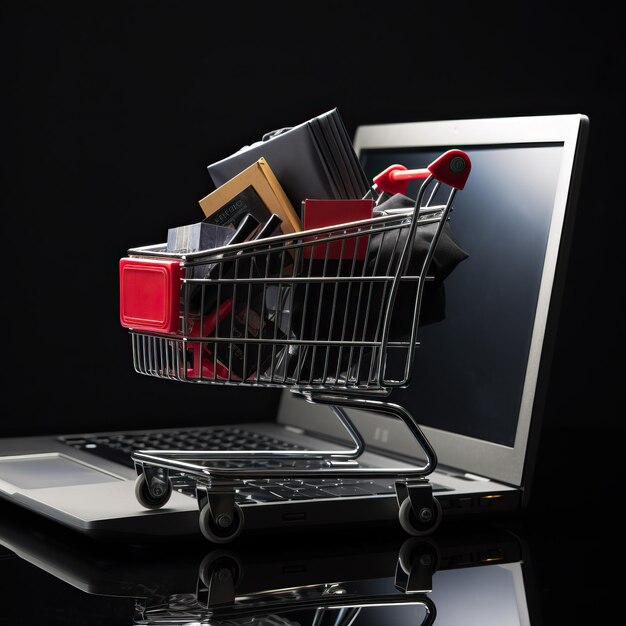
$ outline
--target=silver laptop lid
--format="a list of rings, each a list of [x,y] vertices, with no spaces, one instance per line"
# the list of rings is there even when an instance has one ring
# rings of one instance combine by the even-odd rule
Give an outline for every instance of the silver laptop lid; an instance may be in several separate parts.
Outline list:
[[[457,195],[450,224],[457,241],[470,255],[445,281],[445,320],[421,326],[413,380],[408,388],[393,393],[390,400],[404,406],[416,417],[437,453],[440,464],[519,486],[528,480],[532,464],[524,465],[532,443],[528,438],[540,419],[552,341],[557,322],[560,286],[562,282],[589,120],[582,114],[391,123],[359,126],[355,132],[354,147],[369,179],[395,162],[410,168],[423,168],[449,147],[464,149],[472,160],[472,171],[465,189]],[[386,417],[351,412],[367,443],[405,454],[415,454],[415,446],[403,423]],[[329,409],[298,402],[298,408],[286,397],[279,412],[279,421],[326,434],[337,435],[342,432],[335,419],[326,417]]]

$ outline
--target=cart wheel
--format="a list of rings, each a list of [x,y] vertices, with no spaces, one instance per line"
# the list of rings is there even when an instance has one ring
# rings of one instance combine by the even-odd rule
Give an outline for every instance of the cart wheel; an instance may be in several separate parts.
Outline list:
[[[209,504],[205,505],[200,511],[199,518],[199,526],[202,533],[208,540],[214,543],[227,543],[233,540],[240,534],[243,529],[244,521],[243,512],[240,506],[235,503],[233,511],[234,514],[233,519],[224,519],[217,521],[213,519]]]
[[[165,487],[162,495],[155,496],[150,493],[145,475],[143,472],[137,476],[135,483],[135,495],[138,502],[144,507],[148,509],[158,509],[165,505],[170,498],[172,493],[172,484],[169,479],[164,483]]]
[[[241,582],[243,575],[243,567],[241,562],[237,556],[233,552],[226,550],[214,550],[205,556],[199,567],[199,577],[203,584],[208,587],[210,585],[212,577],[215,573],[221,573],[222,570],[227,570],[231,573],[234,589]]]
[[[405,573],[409,576],[415,564],[416,559],[419,559],[420,565],[430,567],[431,572],[435,573],[438,567],[440,558],[439,548],[432,540],[426,539],[411,538],[406,540],[401,546],[399,551],[398,562]]]
[[[433,505],[432,509],[422,509],[423,512],[420,519],[413,511],[410,498],[406,496],[399,509],[399,521],[403,529],[409,534],[415,536],[427,535],[433,532],[440,524],[442,517],[442,511],[441,506],[437,498],[432,497]]]

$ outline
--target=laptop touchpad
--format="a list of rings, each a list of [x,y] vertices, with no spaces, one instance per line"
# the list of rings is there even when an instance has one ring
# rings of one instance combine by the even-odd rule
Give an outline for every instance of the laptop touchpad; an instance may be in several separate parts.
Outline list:
[[[124,479],[104,472],[60,454],[37,454],[39,455],[17,456],[0,458],[0,479],[18,488],[25,489],[32,489],[112,482]]]

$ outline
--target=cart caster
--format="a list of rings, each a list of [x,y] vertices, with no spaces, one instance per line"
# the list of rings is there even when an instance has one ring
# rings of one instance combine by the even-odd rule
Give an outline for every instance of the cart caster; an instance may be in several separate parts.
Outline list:
[[[199,568],[199,580],[196,592],[196,596],[201,605],[207,608],[232,605],[235,601],[235,591],[243,576],[243,567],[241,562],[235,554],[226,550],[212,550],[201,562]]]
[[[438,567],[440,559],[440,555],[438,547],[433,541],[426,538],[412,537],[404,542],[399,551],[395,579],[396,588],[406,593],[428,593],[432,591],[432,578]]]
[[[153,490],[158,493],[151,493],[149,489],[145,474],[142,472],[137,477],[135,484],[135,496],[137,500],[144,508],[151,509],[158,509],[164,506],[170,498],[173,490],[171,481],[168,479],[164,480],[160,480],[158,484],[153,485]]]
[[[399,549],[398,562],[405,574],[410,575],[416,567],[428,568],[431,573],[435,573],[437,571],[440,559],[440,552],[438,547],[432,540],[419,538],[414,537],[406,540]]]
[[[241,562],[235,554],[226,550],[215,550],[206,555],[199,567],[199,578],[201,582],[207,589],[211,590],[212,586],[216,586],[223,590],[228,589],[230,593],[225,595],[234,595],[234,591],[241,582],[243,575],[243,567]],[[214,603],[216,594],[214,593],[213,603]]]
[[[210,584],[214,576],[218,574],[218,578],[224,578],[227,573],[232,579],[234,588],[241,582],[243,575],[243,566],[239,558],[234,553],[227,550],[214,550],[205,556],[199,567],[199,577],[203,584],[207,586]]]
[[[242,532],[244,523],[243,511],[239,505],[235,503],[233,510],[233,516],[222,514],[215,520],[211,511],[210,505],[206,504],[201,508],[199,516],[199,526],[201,531],[205,538],[214,543],[227,543],[234,540]]]
[[[442,515],[442,511],[441,506],[437,498],[432,497],[432,507],[422,507],[417,514],[413,511],[410,497],[406,497],[400,506],[399,511],[399,522],[403,529],[409,534],[413,536],[419,536],[431,534],[441,523]]]

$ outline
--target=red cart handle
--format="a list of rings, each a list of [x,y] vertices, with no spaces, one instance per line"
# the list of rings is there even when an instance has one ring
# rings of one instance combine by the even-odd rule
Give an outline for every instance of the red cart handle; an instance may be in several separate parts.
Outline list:
[[[451,149],[441,155],[426,168],[409,170],[405,166],[397,164],[391,165],[373,179],[374,183],[380,191],[393,194],[400,193],[406,195],[409,181],[417,179],[426,178],[431,175],[440,182],[460,190],[464,188],[471,169],[471,160],[465,152],[457,149]]]

